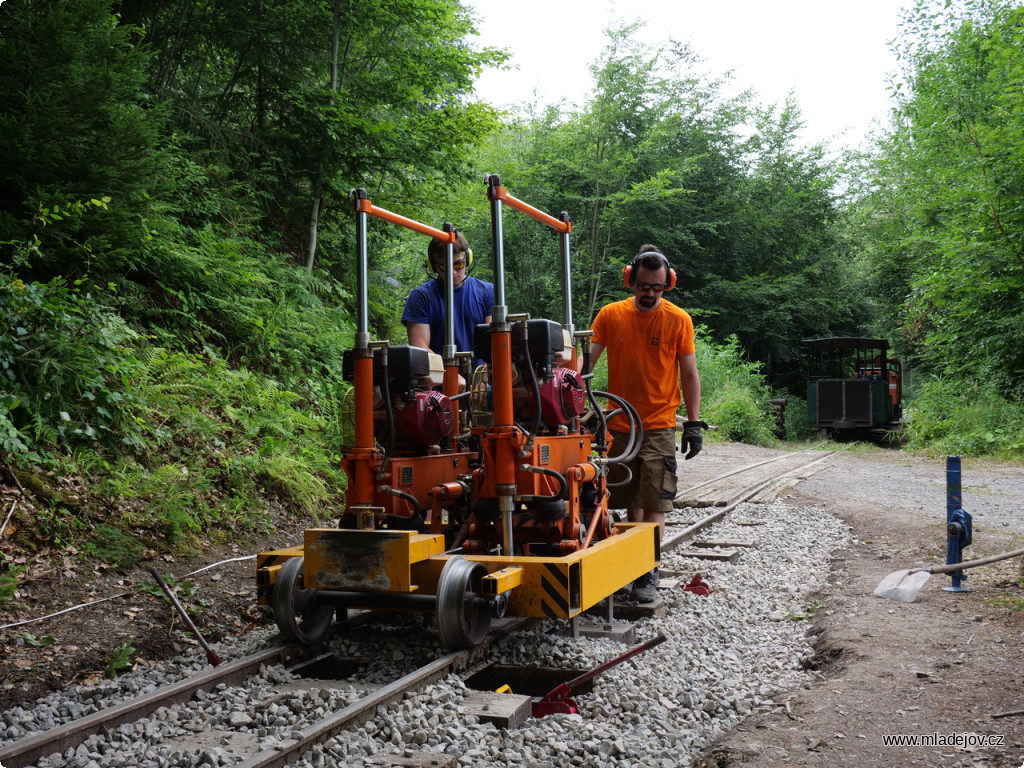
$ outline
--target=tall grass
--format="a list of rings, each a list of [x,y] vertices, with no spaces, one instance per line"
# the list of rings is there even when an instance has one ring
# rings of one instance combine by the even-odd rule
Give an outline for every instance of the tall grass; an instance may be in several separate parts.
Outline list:
[[[1024,459],[1024,403],[1007,400],[999,394],[992,384],[984,382],[962,382],[944,378],[934,378],[920,384],[907,408],[907,447],[940,455],[986,456],[1014,460]]]
[[[697,328],[697,361],[702,387],[701,418],[716,428],[718,438],[757,445],[770,445],[776,441],[773,431],[774,420],[768,402],[772,395],[758,364],[744,360],[739,340],[732,336],[723,344],[716,344],[709,339],[705,330]]]

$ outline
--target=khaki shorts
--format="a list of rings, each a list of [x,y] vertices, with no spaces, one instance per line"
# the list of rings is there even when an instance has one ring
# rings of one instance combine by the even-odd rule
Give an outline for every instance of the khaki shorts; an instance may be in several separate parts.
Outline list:
[[[626,465],[632,473],[630,480],[624,484],[611,487],[610,509],[623,509],[638,508],[654,512],[667,512],[672,510],[677,490],[677,469],[676,430],[672,428],[645,431],[639,452],[634,460]],[[608,457],[619,456],[628,445],[628,434],[609,430],[612,441]],[[621,465],[611,465],[608,484],[623,482],[626,474]]]

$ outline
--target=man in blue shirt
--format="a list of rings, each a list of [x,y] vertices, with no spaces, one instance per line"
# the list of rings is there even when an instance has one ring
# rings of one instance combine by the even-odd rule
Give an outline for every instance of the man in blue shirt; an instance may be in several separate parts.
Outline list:
[[[428,246],[428,268],[433,271],[434,277],[413,290],[407,299],[401,320],[406,327],[409,345],[430,349],[438,354],[443,354],[445,327],[444,271],[447,242],[434,238]],[[494,285],[480,280],[466,274],[472,263],[472,252],[463,234],[457,231],[453,251],[454,342],[457,351],[472,351],[476,324],[490,323],[494,297]]]

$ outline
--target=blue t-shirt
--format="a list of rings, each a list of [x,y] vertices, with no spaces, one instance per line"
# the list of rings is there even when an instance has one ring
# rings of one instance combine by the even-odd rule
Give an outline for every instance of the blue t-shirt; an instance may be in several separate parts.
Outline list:
[[[494,299],[494,285],[468,276],[461,287],[453,290],[455,347],[457,351],[473,351],[474,328],[492,314]],[[407,299],[401,321],[405,323],[420,323],[430,325],[430,350],[442,355],[445,338],[445,304],[443,279],[432,279],[413,290]]]

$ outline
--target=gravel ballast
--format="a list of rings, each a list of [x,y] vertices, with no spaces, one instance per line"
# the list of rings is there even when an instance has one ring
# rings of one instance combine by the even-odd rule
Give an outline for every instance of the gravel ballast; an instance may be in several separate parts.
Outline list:
[[[807,669],[813,650],[807,628],[814,610],[828,610],[808,597],[827,580],[832,553],[851,542],[849,529],[822,507],[778,502],[766,505],[743,504],[704,534],[706,538],[749,541],[736,563],[700,561],[665,552],[661,569],[690,575],[699,571],[713,591],[705,597],[678,589],[660,590],[668,615],[637,622],[640,641],[664,634],[668,641],[601,675],[593,692],[579,698],[581,714],[530,719],[519,729],[506,730],[479,723],[462,706],[468,689],[453,675],[379,711],[374,719],[312,751],[295,766],[364,766],[367,756],[384,754],[445,753],[465,766],[690,766],[715,738],[754,712],[773,708],[780,692],[810,685],[816,673]],[[294,737],[297,731],[365,694],[358,686],[385,683],[440,655],[435,632],[414,625],[400,628],[376,626],[358,630],[336,641],[344,655],[372,655],[374,662],[349,684],[336,688],[288,688],[298,680],[279,668],[268,669],[241,688],[210,693],[184,706],[162,709],[149,718],[90,739],[79,748],[38,762],[48,768],[105,768],[109,766],[230,766],[255,752]],[[10,742],[207,669],[201,656],[173,663],[149,665],[101,685],[75,687],[40,700],[34,708],[15,708],[0,714],[0,744]],[[608,639],[573,639],[563,634],[566,622],[545,622],[533,630],[516,632],[496,644],[493,663],[590,669],[628,650]],[[222,658],[236,658],[273,642],[275,633],[258,631],[216,646]],[[669,518],[697,519],[701,511],[680,509]]]

